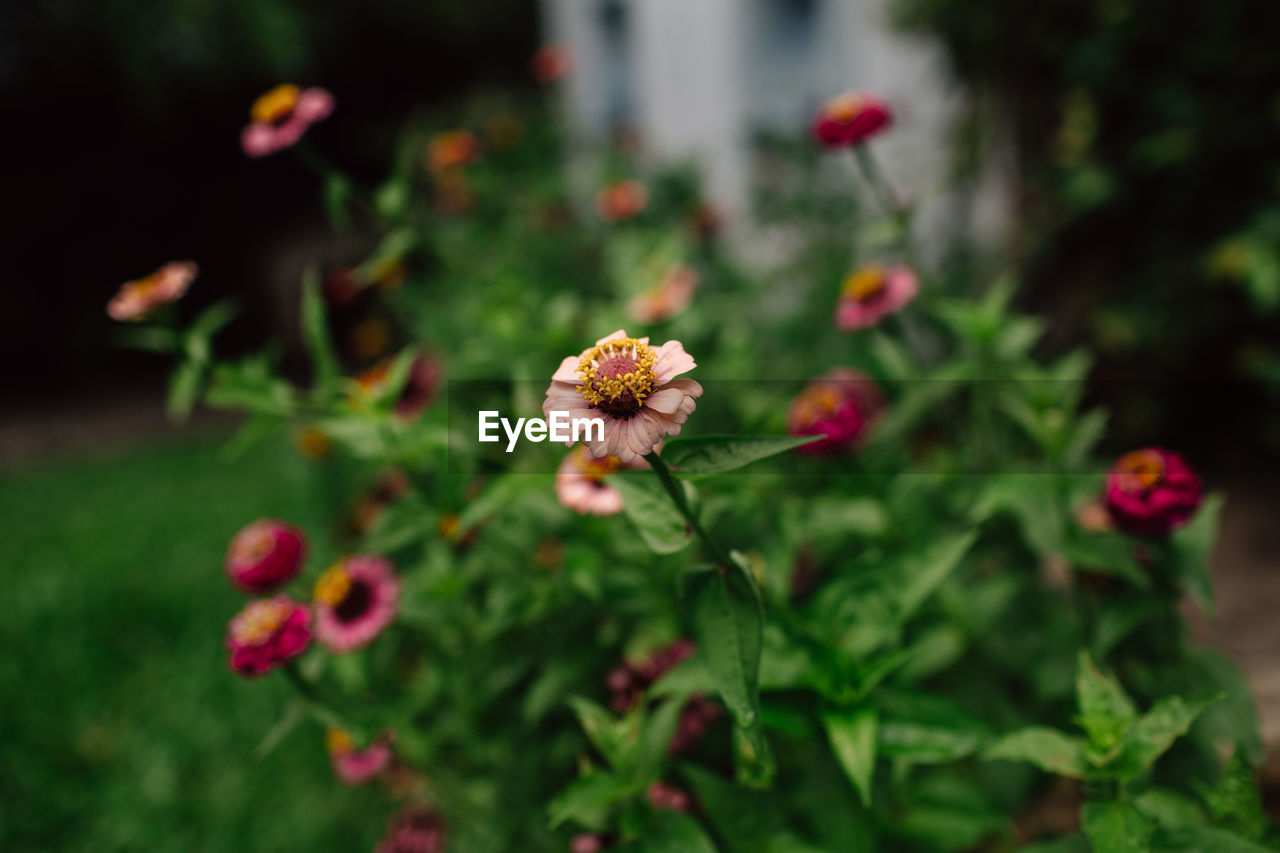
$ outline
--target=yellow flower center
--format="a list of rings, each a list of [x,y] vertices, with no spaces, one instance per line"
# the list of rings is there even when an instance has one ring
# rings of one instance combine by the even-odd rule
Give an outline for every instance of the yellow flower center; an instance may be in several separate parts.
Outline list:
[[[313,594],[314,599],[319,603],[335,608],[343,602],[350,591],[352,585],[350,577],[342,565],[338,564],[325,571],[316,582]]]
[[[1124,455],[1117,463],[1118,472],[1121,478],[1121,487],[1128,492],[1142,491],[1152,487],[1161,481],[1164,475],[1164,466],[1159,454],[1151,450],[1138,450]]]
[[[340,728],[330,726],[326,732],[326,745],[330,754],[336,756],[346,756],[355,751],[354,742],[348,733]]]
[[[827,116],[830,120],[841,123],[851,121],[861,109],[863,104],[863,98],[859,95],[850,93],[836,97],[827,102],[826,111]]]
[[[233,638],[241,644],[252,645],[260,644],[277,631],[291,611],[289,604],[272,600],[261,600],[251,603],[236,619],[232,629]]]
[[[844,295],[862,304],[871,302],[879,298],[887,288],[887,275],[884,269],[877,265],[871,265],[859,269],[849,275],[844,281],[842,291]]]
[[[254,123],[265,124],[275,124],[281,121],[294,111],[300,99],[301,91],[298,86],[290,84],[283,84],[271,90],[257,99],[251,107],[251,118]]]
[[[620,469],[624,464],[615,456],[607,456],[600,458],[594,457],[590,452],[581,448],[574,454],[574,464],[583,475],[594,481],[599,482],[606,476]]]
[[[438,529],[442,538],[451,540],[460,528],[460,519],[458,515],[454,513],[447,513],[440,518],[438,525]]]
[[[633,338],[619,338],[599,344],[581,357],[577,370],[581,377],[578,387],[579,394],[592,406],[615,416],[629,416],[640,410],[645,399],[656,389],[657,381],[653,366],[658,358],[649,346]]]
[[[797,414],[800,420],[810,423],[824,417],[832,415],[839,407],[843,401],[843,396],[838,389],[829,385],[814,386],[803,392],[797,410]]]

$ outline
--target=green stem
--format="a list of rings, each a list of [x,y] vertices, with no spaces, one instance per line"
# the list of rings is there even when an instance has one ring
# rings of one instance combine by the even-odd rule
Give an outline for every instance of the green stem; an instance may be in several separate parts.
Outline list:
[[[314,686],[304,679],[293,660],[282,667],[287,679],[297,692],[311,713],[319,720],[327,725],[342,729],[363,742],[364,734],[356,729],[337,711],[320,697]]]
[[[719,564],[726,567],[738,565],[731,559],[726,550],[705,531],[689,504],[683,489],[675,479],[670,469],[656,452],[647,457],[652,468],[671,497],[677,509],[683,516],[694,532],[701,540]]]
[[[905,221],[905,210],[878,166],[866,144],[853,147],[854,159],[867,184],[871,187],[885,213],[900,221]]]

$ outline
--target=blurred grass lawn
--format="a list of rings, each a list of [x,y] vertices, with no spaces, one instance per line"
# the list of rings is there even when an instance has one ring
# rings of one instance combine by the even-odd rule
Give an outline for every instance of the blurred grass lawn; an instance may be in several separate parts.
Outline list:
[[[259,516],[278,516],[300,524],[313,536],[322,532],[325,509],[312,468],[284,444],[263,445],[232,463],[221,458],[217,441],[202,439],[155,447],[104,460],[61,462],[26,471],[0,473],[0,579],[9,611],[0,628],[0,849],[7,851],[199,851],[370,850],[381,833],[390,807],[375,788],[347,789],[331,775],[319,727],[304,721],[268,756],[258,761],[252,753],[277,718],[291,691],[278,673],[250,683],[229,673],[222,644],[226,621],[246,600],[225,581],[221,564],[228,539],[239,526]]]

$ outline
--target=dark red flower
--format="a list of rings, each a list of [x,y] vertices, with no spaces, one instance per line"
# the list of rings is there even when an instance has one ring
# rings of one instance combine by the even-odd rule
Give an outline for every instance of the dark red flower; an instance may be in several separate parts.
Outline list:
[[[862,144],[892,124],[892,113],[887,104],[875,96],[860,92],[847,92],[826,101],[812,127],[813,136],[818,143],[830,148]]]
[[[1195,512],[1202,500],[1202,486],[1199,478],[1178,454],[1158,448],[1147,448],[1126,453],[1114,464],[1107,477],[1105,497],[1108,512],[1118,528],[1131,534],[1149,537],[1163,537],[1188,520]]]

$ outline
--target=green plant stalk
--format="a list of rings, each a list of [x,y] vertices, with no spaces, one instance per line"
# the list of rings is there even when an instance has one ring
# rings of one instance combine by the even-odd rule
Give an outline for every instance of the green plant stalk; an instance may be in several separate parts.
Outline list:
[[[906,211],[877,164],[867,145],[856,145],[852,150],[856,164],[865,181],[872,189],[885,213],[905,225]]]
[[[289,681],[313,715],[328,725],[343,729],[360,740],[364,741],[364,733],[355,728],[337,711],[328,703],[321,698],[315,688],[303,678],[294,662],[290,661],[282,668]]]
[[[737,563],[729,556],[728,552],[705,531],[689,504],[683,490],[660,455],[655,452],[648,457],[651,467],[670,496],[677,509],[683,516],[692,529],[722,567],[736,567]]]

